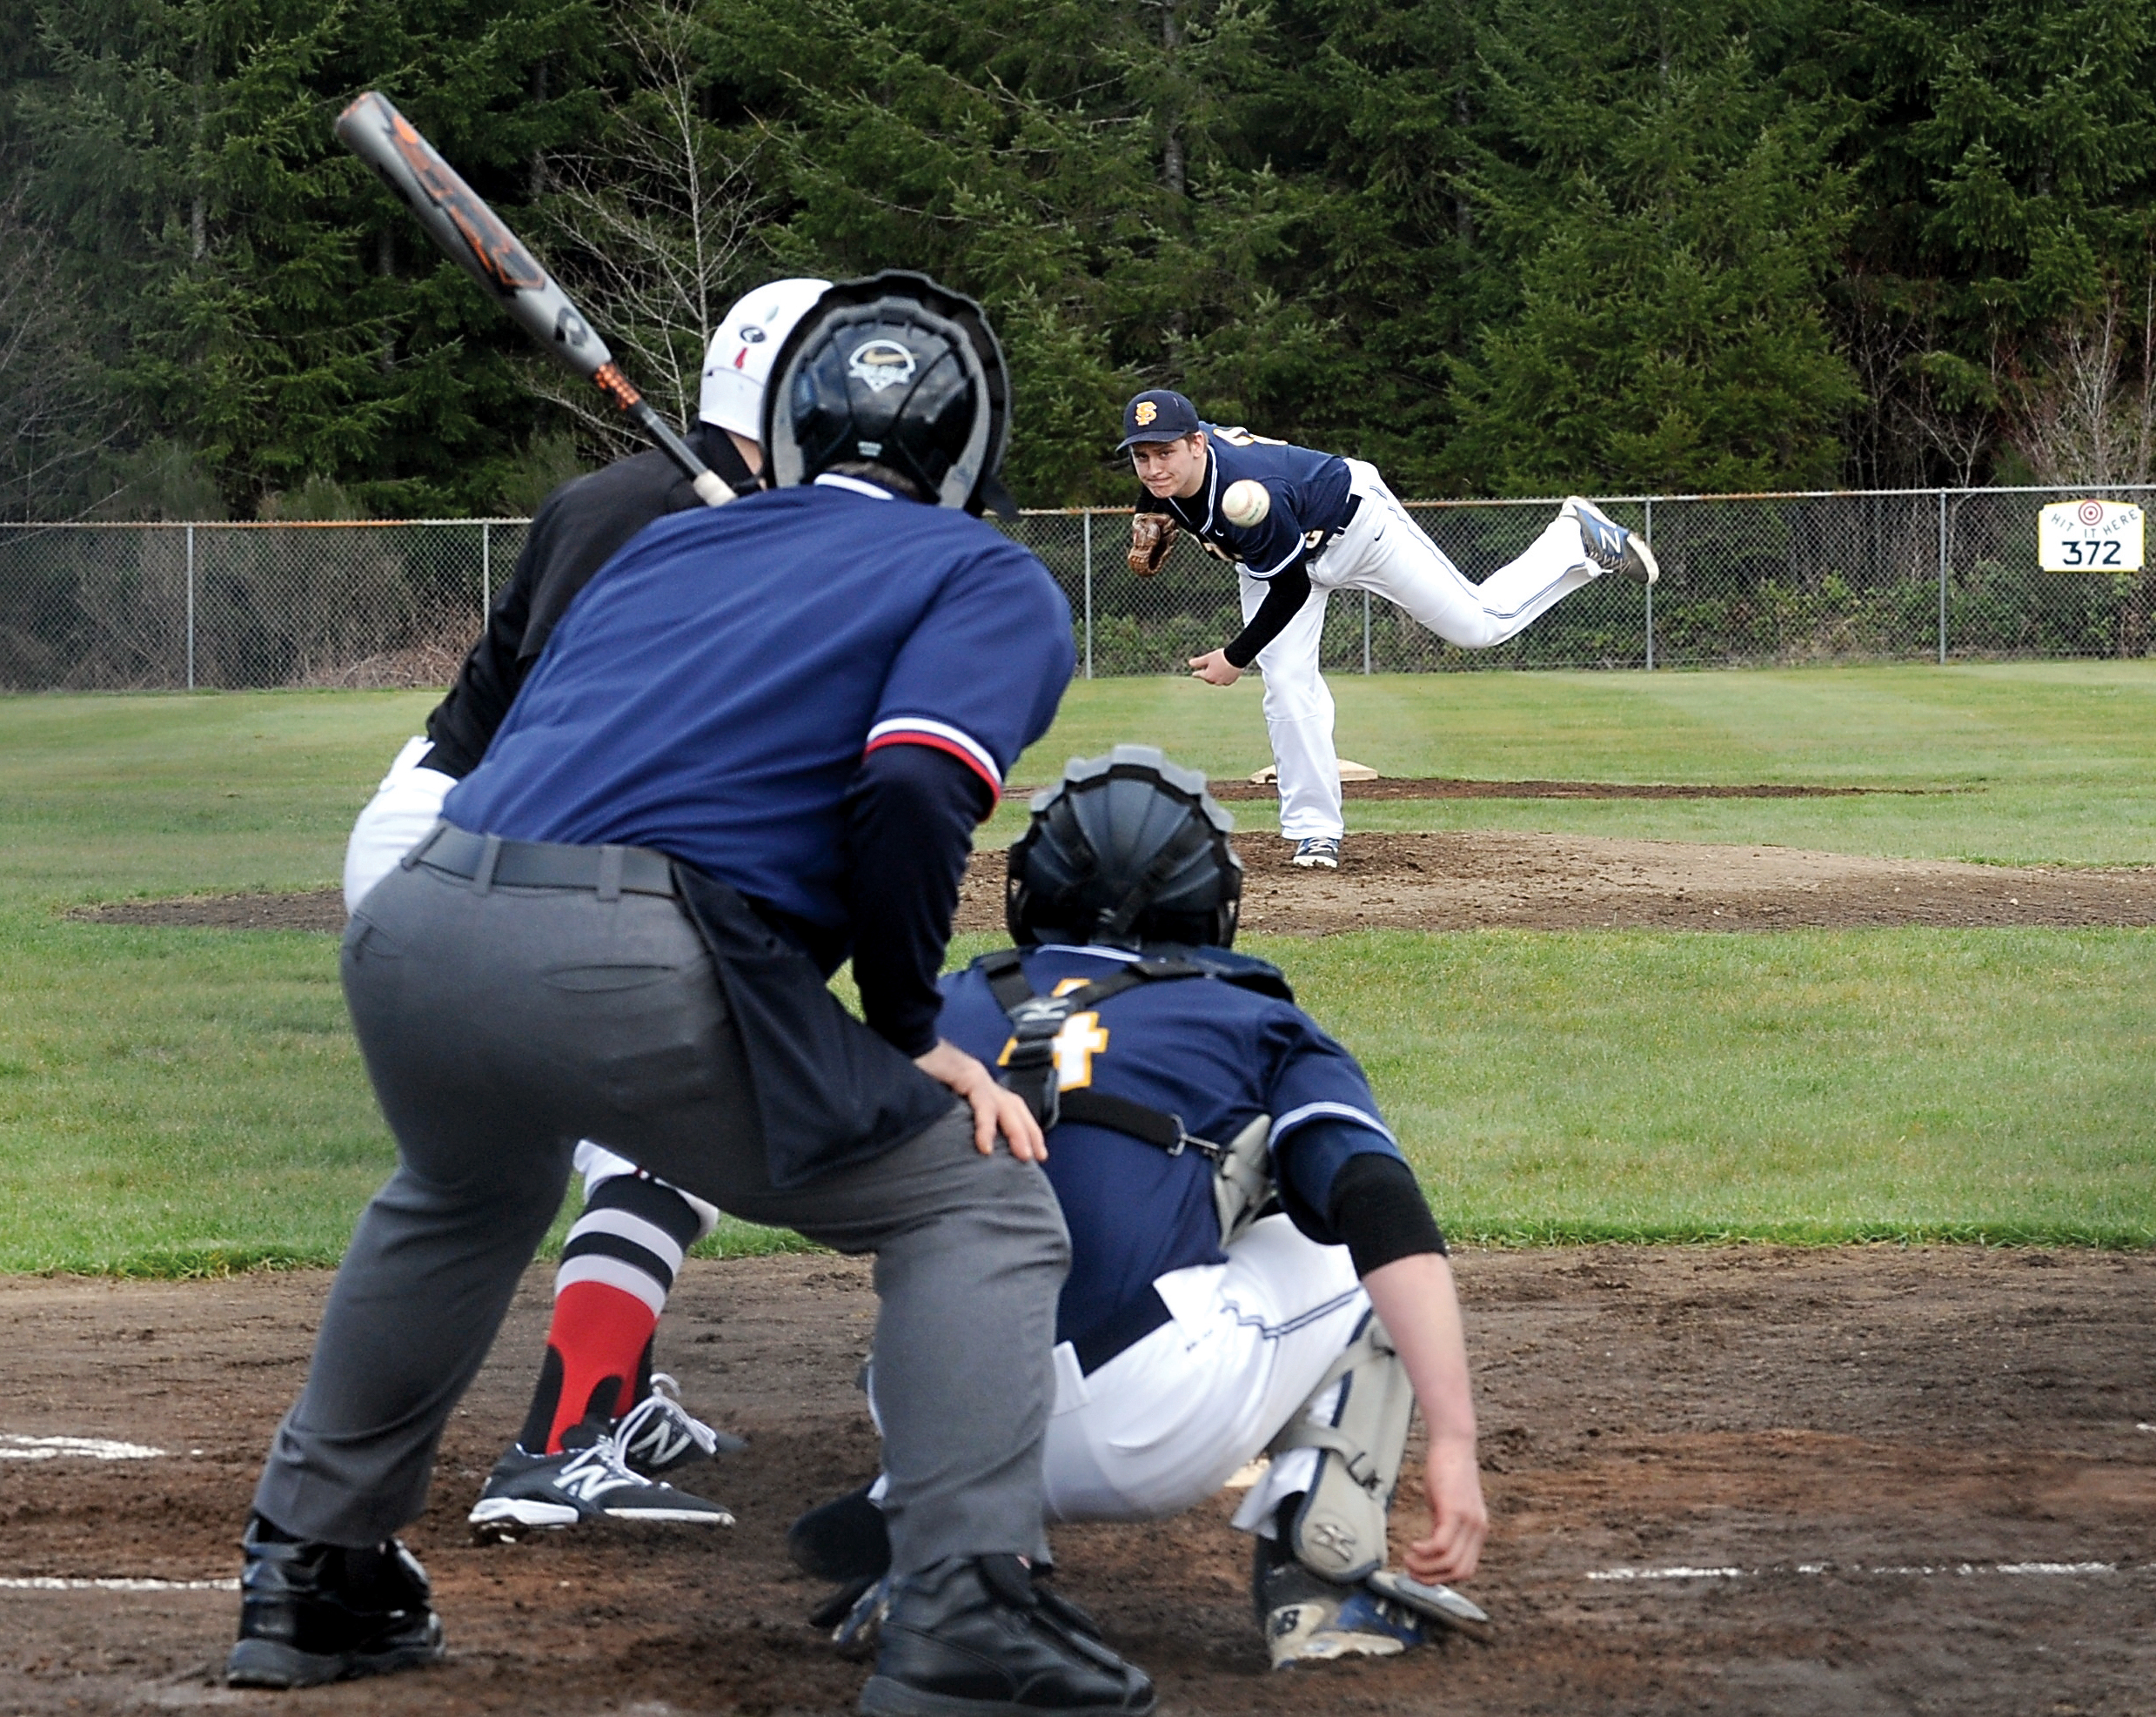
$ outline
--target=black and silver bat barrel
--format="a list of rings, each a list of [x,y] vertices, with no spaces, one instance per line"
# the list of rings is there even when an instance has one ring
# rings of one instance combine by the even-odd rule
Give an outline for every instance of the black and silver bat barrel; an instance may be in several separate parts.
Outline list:
[[[338,137],[368,164],[410,209],[439,247],[476,280],[555,359],[596,385],[684,471],[706,504],[717,506],[734,498],[733,491],[704,465],[622,375],[608,348],[561,288],[502,221],[385,96],[369,91],[354,100],[335,122]]]

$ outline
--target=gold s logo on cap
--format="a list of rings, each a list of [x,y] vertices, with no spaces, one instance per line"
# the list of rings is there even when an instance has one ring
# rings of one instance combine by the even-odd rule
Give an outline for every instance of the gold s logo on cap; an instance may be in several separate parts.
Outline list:
[[[852,352],[847,363],[848,374],[878,393],[911,379],[915,371],[916,360],[910,350],[893,339],[879,338],[867,342]]]
[[[1149,399],[1139,401],[1135,407],[1134,420],[1138,427],[1148,426],[1157,419],[1159,413],[1157,403]]]

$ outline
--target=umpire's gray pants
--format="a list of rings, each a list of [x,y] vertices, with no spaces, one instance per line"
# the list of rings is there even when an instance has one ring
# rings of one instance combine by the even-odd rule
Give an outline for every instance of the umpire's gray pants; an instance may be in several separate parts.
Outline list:
[[[521,1275],[561,1202],[578,1137],[599,1137],[646,1169],[746,1218],[792,1228],[845,1252],[874,1251],[881,1312],[874,1340],[894,1567],[909,1573],[950,1556],[1042,1553],[1041,1446],[1053,1392],[1053,1325],[1069,1247],[1057,1202],[1038,1167],[975,1151],[964,1105],[887,1156],[791,1190],[769,1184],[741,1050],[708,953],[673,901],[646,895],[475,886],[422,866],[394,871],[369,894],[345,933],[342,971],[355,1029],[381,1106],[398,1141],[400,1166],[364,1212],[329,1298],[305,1391],[278,1431],[255,1497],[257,1512],[290,1533],[350,1546],[377,1543],[422,1513],[439,1433],[488,1351]]]

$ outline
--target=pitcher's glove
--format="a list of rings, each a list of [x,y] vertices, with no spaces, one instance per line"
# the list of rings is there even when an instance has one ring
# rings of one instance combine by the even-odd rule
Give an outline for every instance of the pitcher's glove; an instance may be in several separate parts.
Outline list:
[[[1131,572],[1140,576],[1150,576],[1158,572],[1172,546],[1178,527],[1175,520],[1165,513],[1134,513],[1131,544],[1127,559]]]

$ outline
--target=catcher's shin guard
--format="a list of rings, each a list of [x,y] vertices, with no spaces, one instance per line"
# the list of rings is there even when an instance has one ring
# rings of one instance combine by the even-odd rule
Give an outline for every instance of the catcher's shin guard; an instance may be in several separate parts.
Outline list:
[[[1414,1399],[1407,1371],[1375,1312],[1366,1317],[1352,1344],[1328,1372],[1310,1398],[1269,1445],[1276,1456],[1301,1446],[1317,1450],[1316,1472],[1308,1492],[1282,1523],[1289,1548],[1297,1561],[1327,1580],[1345,1584],[1357,1583],[1383,1566],[1387,1556],[1387,1518],[1403,1460]],[[1336,1383],[1340,1396],[1323,1419],[1317,1417],[1319,1404]]]

